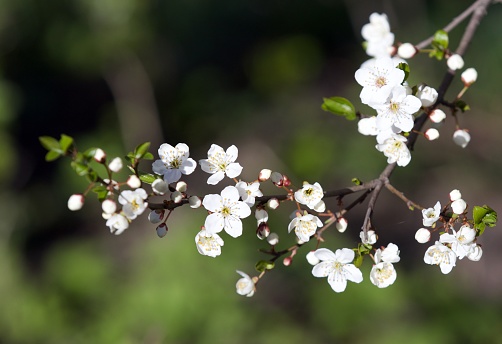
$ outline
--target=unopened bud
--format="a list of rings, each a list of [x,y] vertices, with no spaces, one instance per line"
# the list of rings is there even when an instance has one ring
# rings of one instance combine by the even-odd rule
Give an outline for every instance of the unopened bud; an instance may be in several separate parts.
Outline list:
[[[120,171],[122,169],[123,165],[122,161],[120,157],[116,157],[109,163],[108,167],[111,171],[116,173]]]
[[[434,123],[439,123],[443,121],[446,117],[446,116],[445,112],[440,109],[434,109],[429,115],[430,120]]]
[[[267,211],[263,209],[257,208],[255,211],[255,217],[257,220],[258,225],[263,222],[267,222],[268,220],[268,215]]]
[[[462,199],[458,199],[454,201],[453,201],[451,205],[452,210],[454,213],[459,215],[464,213],[465,210],[467,206],[466,202]]]
[[[183,181],[179,181],[176,185],[176,190],[183,193],[186,192],[187,188],[187,183]]]
[[[160,179],[155,179],[155,180],[151,185],[153,192],[159,195],[164,195],[169,190],[168,185],[164,180]]]
[[[417,52],[417,50],[413,44],[409,43],[404,43],[400,45],[397,51],[398,56],[404,59],[408,59],[413,57]]]
[[[171,200],[175,202],[175,203],[179,203],[181,202],[183,198],[183,194],[182,193],[178,191],[173,191],[170,196]]]
[[[270,209],[274,210],[278,208],[280,204],[280,203],[277,198],[272,198],[268,200],[267,205]]]
[[[291,185],[291,180],[285,175],[283,175],[283,186],[288,187]]]
[[[284,266],[290,266],[293,260],[292,257],[287,257],[283,259],[283,262]]]
[[[271,176],[272,172],[270,169],[262,169],[259,173],[259,174],[258,180],[261,182],[267,181]]]
[[[320,259],[315,255],[315,251],[310,251],[306,256],[306,258],[309,264],[313,265],[317,265],[320,261]]]
[[[82,194],[74,194],[70,196],[68,200],[68,206],[69,210],[74,211],[80,210],[83,206],[85,201],[85,196]]]
[[[190,207],[195,209],[200,207],[202,202],[201,203],[201,199],[197,196],[193,196],[189,197],[189,203]]]
[[[159,238],[163,238],[167,233],[168,229],[167,225],[165,223],[161,223],[158,227],[157,225],[156,231]]]
[[[433,88],[423,84],[418,87],[418,89],[416,95],[420,100],[422,102],[422,106],[427,107],[431,106],[432,105],[436,102],[438,96],[438,92]]]
[[[105,199],[102,203],[102,209],[105,214],[112,214],[116,212],[117,206],[115,201],[111,199]]]
[[[378,237],[375,232],[376,231],[370,230],[368,230],[366,234],[367,234],[367,238],[365,238],[364,233],[364,231],[361,231],[360,234],[361,241],[363,244],[367,244],[371,245],[375,244],[378,238]]]
[[[465,86],[468,87],[474,83],[477,79],[478,74],[475,68],[467,68],[461,75],[461,79]]]
[[[270,233],[270,229],[267,223],[266,222],[262,222],[258,225],[256,233],[258,239],[262,240],[268,237]]]
[[[336,229],[341,233],[345,232],[345,229],[346,231],[348,225],[348,221],[345,218],[341,217],[342,218],[338,218],[335,224]]]
[[[281,174],[277,172],[272,172],[272,173],[270,178],[273,183],[278,187],[282,187],[283,185],[283,178],[282,174]]]
[[[452,54],[447,60],[447,66],[452,70],[457,70],[463,68],[464,64],[464,60],[463,59],[460,55],[456,54]]]
[[[424,134],[426,138],[430,141],[436,140],[440,135],[438,130],[434,128],[428,128]]]
[[[466,256],[467,256],[468,259],[472,261],[478,261],[481,259],[483,252],[483,251],[480,245],[476,244],[475,246],[470,249]]]
[[[97,148],[94,154],[94,156],[93,158],[99,163],[104,163],[106,159],[106,154],[102,149],[98,148]]]
[[[159,223],[163,220],[165,213],[166,212],[162,209],[156,209],[152,211],[151,211],[149,215],[148,214],[148,219],[150,223],[155,224]]]
[[[461,129],[459,129],[455,131],[453,135],[453,139],[454,143],[455,143],[463,148],[465,148],[468,144],[469,143],[471,138],[469,133],[465,130]]]
[[[453,189],[449,194],[450,199],[452,202],[462,198],[460,191],[457,189]]]
[[[139,188],[141,185],[141,180],[135,175],[130,175],[127,181],[127,185],[133,189]]]
[[[278,244],[279,242],[279,238],[278,234],[274,233],[269,233],[271,234],[267,237],[267,241],[270,245],[274,246]]]
[[[416,241],[420,243],[425,243],[429,241],[430,240],[431,234],[429,230],[425,228],[421,228],[416,232],[415,237]]]

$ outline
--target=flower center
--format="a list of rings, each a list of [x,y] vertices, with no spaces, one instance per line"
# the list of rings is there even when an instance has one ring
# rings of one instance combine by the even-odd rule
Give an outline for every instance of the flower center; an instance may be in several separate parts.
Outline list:
[[[378,88],[380,88],[386,85],[387,85],[387,81],[385,77],[381,76],[379,76],[375,81],[375,86]]]
[[[231,214],[231,211],[229,207],[225,206],[221,211],[221,212],[225,217]]]

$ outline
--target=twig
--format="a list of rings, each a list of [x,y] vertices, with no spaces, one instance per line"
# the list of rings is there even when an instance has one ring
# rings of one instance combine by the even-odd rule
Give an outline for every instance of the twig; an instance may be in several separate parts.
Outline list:
[[[425,208],[416,203],[410,200],[406,197],[405,197],[403,193],[398,190],[393,186],[389,183],[386,183],[385,186],[390,192],[394,194],[406,203],[407,207],[411,210],[414,210],[415,208],[421,210]]]

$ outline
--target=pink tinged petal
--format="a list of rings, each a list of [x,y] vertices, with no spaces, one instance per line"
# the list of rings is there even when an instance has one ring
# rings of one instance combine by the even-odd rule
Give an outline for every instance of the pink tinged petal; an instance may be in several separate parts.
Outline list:
[[[328,282],[333,290],[338,293],[343,292],[346,288],[347,284],[347,280],[344,275],[339,272],[336,270],[329,274],[328,278]]]
[[[337,249],[335,255],[336,255],[336,259],[335,260],[343,264],[352,263],[354,259],[355,255],[354,251],[350,249],[347,248]]]
[[[233,162],[237,159],[238,155],[238,148],[234,145],[233,145],[229,147],[226,152],[227,160],[229,162]]]
[[[179,169],[183,174],[188,175],[192,173],[195,169],[196,167],[196,163],[193,159],[189,158],[183,162]]]
[[[169,184],[172,183],[177,182],[181,177],[181,171],[177,169],[168,169],[164,174],[164,181]]]
[[[224,228],[227,233],[231,236],[235,238],[240,236],[241,234],[242,236],[242,223],[240,219],[236,217],[232,216],[226,216],[224,220]]]
[[[224,227],[224,220],[223,216],[219,213],[213,213],[209,215],[206,218],[204,226],[206,230],[207,233],[212,234],[217,233],[222,231]]]
[[[228,204],[228,201],[230,201],[230,202],[235,202],[238,201],[240,196],[239,195],[238,189],[235,187],[234,186],[228,186],[223,189],[221,193],[221,196],[225,200],[228,200],[227,202],[223,201]]]
[[[157,160],[152,164],[152,168],[153,172],[159,175],[163,175],[167,170],[161,159]]]
[[[316,257],[322,261],[335,261],[336,259],[336,255],[330,250],[325,248],[321,248],[317,250],[314,253]]]
[[[243,167],[238,163],[230,163],[226,168],[225,173],[226,171],[226,175],[230,178],[234,178],[240,175],[243,169]]]
[[[313,276],[322,278],[323,277],[327,277],[333,270],[334,269],[332,261],[322,261],[314,266],[312,272]],[[316,254],[314,254],[317,258],[318,258]],[[316,252],[319,251],[318,249]]]
[[[221,171],[219,171],[215,173],[208,178],[207,183],[210,185],[215,185],[223,179],[225,175],[225,173]]]
[[[215,212],[220,211],[223,205],[221,196],[216,194],[210,194],[205,196],[202,203],[204,207],[208,210],[212,212]]]
[[[345,264],[343,268],[345,272],[345,277],[346,279],[355,283],[358,283],[362,282],[363,278],[362,272],[354,265],[352,264]]]

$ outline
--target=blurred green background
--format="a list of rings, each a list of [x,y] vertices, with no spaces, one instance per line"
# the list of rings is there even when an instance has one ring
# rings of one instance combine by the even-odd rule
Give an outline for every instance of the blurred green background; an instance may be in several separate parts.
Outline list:
[[[443,276],[437,267],[426,266],[421,259],[428,245],[417,245],[412,236],[421,225],[421,213],[412,213],[395,197],[383,192],[373,219],[383,246],[392,241],[400,246],[402,261],[397,264],[398,278],[393,286],[381,291],[369,283],[370,262],[363,264],[364,281],[359,285],[350,284],[344,294],[333,293],[326,280],[314,278],[304,257],[314,242],[298,253],[291,267],[279,267],[260,282],[256,295],[249,299],[235,294],[236,268],[253,275],[254,263],[263,257],[256,251],[266,245],[255,238],[253,218],[244,221],[245,233],[239,240],[224,236],[223,254],[215,259],[198,255],[193,240],[205,218],[204,210],[179,209],[170,216],[168,235],[160,240],[144,217],[119,237],[112,236],[101,217],[99,204],[89,198],[82,212],[72,213],[65,206],[70,193],[84,192],[86,185],[69,167],[68,161],[44,162],[44,150],[38,143],[38,136],[66,134],[75,137],[80,149],[99,145],[111,157],[125,154],[141,141],[152,141],[153,154],[161,142],[189,144],[194,160],[204,158],[211,143],[238,146],[244,179],[253,180],[262,167],[284,172],[298,185],[302,180],[319,181],[326,190],[347,186],[354,176],[366,181],[379,175],[386,159],[374,149],[374,139],[357,134],[357,125],[321,111],[322,97],[337,95],[349,98],[364,112],[352,74],[366,58],[361,46],[360,29],[372,12],[387,12],[397,41],[420,42],[461,12],[472,1],[328,1],[87,0],[1,1],[0,23],[0,246],[0,343],[492,343],[502,343],[502,237],[498,228],[488,230],[480,240],[485,254],[480,262],[460,261],[451,274]],[[501,211],[502,129],[500,86],[502,59],[501,27],[502,5],[492,5],[465,57],[466,67],[476,67],[479,81],[464,97],[473,110],[460,116],[461,127],[469,129],[473,140],[465,150],[452,144],[453,121],[449,118],[441,129],[442,138],[434,142],[419,141],[410,167],[396,169],[391,182],[413,200],[429,208],[438,200],[446,203],[449,191],[458,187],[470,206],[486,204]],[[438,87],[445,65],[421,56],[411,60],[411,84],[423,82]],[[345,234],[328,233],[326,246],[332,249],[356,246],[364,212],[361,206],[349,214],[349,228]],[[295,242],[287,232],[289,207],[272,214],[271,228],[280,235],[282,248]],[[186,178],[191,189],[201,193],[219,193],[222,185],[210,189],[201,170]],[[462,87],[457,77],[448,93],[453,97]],[[455,47],[464,24],[450,36]],[[326,205],[336,211],[336,200],[329,200]]]

